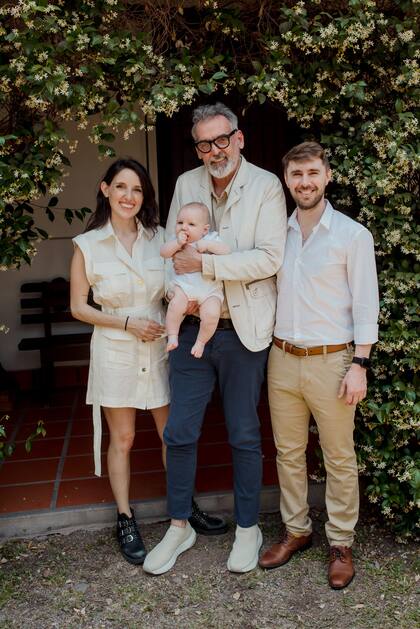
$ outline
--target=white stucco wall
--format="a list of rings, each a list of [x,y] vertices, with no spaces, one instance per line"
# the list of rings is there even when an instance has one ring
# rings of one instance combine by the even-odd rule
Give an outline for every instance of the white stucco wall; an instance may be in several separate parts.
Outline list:
[[[83,231],[83,224],[76,218],[70,226],[64,219],[64,211],[56,210],[54,222],[50,222],[46,216],[44,210],[37,210],[36,215],[36,225],[43,228],[50,234],[50,240],[39,243],[38,252],[30,265],[25,265],[19,270],[0,272],[0,324],[4,324],[10,329],[7,334],[0,333],[0,363],[7,370],[33,369],[39,366],[39,352],[20,352],[17,347],[20,339],[24,337],[37,336],[42,333],[42,328],[35,325],[20,325],[20,287],[24,282],[48,280],[59,276],[69,278],[69,265],[73,249],[71,238]],[[71,138],[79,141],[77,152],[70,156],[72,166],[69,170],[69,176],[65,178],[65,188],[59,196],[59,207],[79,208],[85,206],[94,209],[97,186],[101,177],[112,160],[100,160],[97,148],[89,142],[87,135],[70,126],[68,132]],[[132,156],[146,166],[146,134],[139,132],[132,135],[129,140],[117,139],[114,144],[117,157]],[[148,133],[150,175],[157,191],[157,170],[156,145],[154,132]]]

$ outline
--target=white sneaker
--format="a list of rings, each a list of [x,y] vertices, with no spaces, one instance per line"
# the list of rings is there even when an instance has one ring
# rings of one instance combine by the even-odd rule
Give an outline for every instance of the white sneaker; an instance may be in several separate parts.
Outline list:
[[[263,539],[260,528],[256,525],[250,527],[244,528],[237,525],[235,535],[235,540],[233,544],[232,550],[228,558],[227,567],[230,572],[243,573],[253,570],[257,566],[259,551],[262,545]]]
[[[187,520],[186,528],[171,525],[167,531],[161,542],[156,545],[147,555],[143,565],[143,569],[150,574],[159,575],[164,573],[171,569],[175,563],[179,555],[193,546],[196,540],[196,533]]]

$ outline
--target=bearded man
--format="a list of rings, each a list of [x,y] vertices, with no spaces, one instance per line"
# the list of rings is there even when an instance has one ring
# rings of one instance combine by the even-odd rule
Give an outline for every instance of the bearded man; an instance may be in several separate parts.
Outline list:
[[[324,149],[316,142],[305,142],[291,149],[283,159],[285,182],[298,206],[288,221],[288,232],[284,261],[277,277],[278,300],[273,344],[268,361],[268,387],[271,418],[277,453],[277,467],[281,493],[280,510],[286,529],[283,539],[265,552],[259,562],[262,568],[274,568],[285,564],[295,552],[306,549],[312,542],[311,520],[308,516],[306,457],[309,420],[312,413],[317,425],[327,476],[326,487],[326,502],[328,518],[325,528],[330,547],[329,584],[334,590],[346,587],[354,576],[351,546],[358,517],[358,472],[353,440],[355,406],[365,397],[367,384],[366,374],[371,346],[377,341],[379,304],[373,238],[365,227],[334,209],[325,198],[325,189],[331,179],[331,171]]]
[[[211,229],[216,230],[232,252],[226,255],[201,254],[188,243],[172,258],[175,273],[201,272],[204,277],[223,281],[225,297],[217,330],[205,347],[204,355],[198,359],[190,354],[200,322],[197,316],[187,315],[181,327],[178,347],[169,355],[171,400],[170,415],[164,434],[167,451],[167,476],[168,510],[172,520],[165,537],[146,557],[143,569],[153,574],[162,574],[173,566],[179,554],[194,545],[196,533],[189,521],[196,469],[196,450],[205,411],[217,380],[220,389],[233,461],[236,534],[227,565],[231,572],[248,572],[257,566],[262,537],[258,524],[262,468],[261,443],[257,406],[274,325],[276,302],[275,276],[282,261],[287,225],[285,198],[281,183],[276,176],[247,162],[241,154],[245,137],[239,128],[237,116],[223,104],[200,106],[194,111],[192,133],[196,152],[203,165],[180,176],[176,184],[167,224],[167,238],[173,238],[177,213],[185,203],[202,202],[210,209]]]

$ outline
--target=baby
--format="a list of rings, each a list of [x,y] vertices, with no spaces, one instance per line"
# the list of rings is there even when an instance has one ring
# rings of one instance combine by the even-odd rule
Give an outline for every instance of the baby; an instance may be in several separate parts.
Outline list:
[[[174,295],[169,303],[166,319],[166,326],[168,335],[167,352],[175,349],[178,345],[178,335],[180,326],[185,316],[189,301],[197,301],[199,305],[200,325],[197,339],[191,350],[191,354],[197,358],[202,356],[206,342],[213,336],[219,320],[224,297],[223,290],[223,282],[206,278],[199,272],[174,275],[172,283]],[[165,243],[161,248],[160,253],[163,258],[170,258],[188,244],[196,248],[200,253],[225,254],[231,253],[229,247],[222,241],[216,232],[209,232],[210,226],[210,216],[207,206],[199,202],[192,202],[183,206],[178,213],[176,225],[176,239]]]

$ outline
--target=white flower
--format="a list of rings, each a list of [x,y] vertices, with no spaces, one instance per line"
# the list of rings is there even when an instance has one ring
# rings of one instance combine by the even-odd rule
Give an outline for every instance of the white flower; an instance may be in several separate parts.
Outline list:
[[[406,43],[414,39],[415,35],[413,31],[414,30],[406,30],[408,31],[403,31],[398,33],[398,36],[402,42]]]

